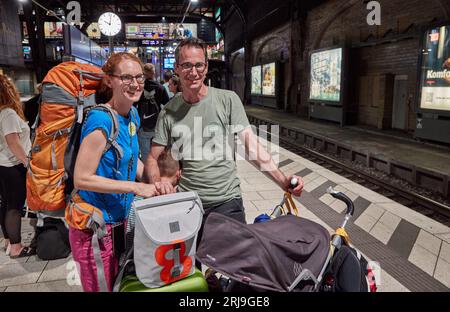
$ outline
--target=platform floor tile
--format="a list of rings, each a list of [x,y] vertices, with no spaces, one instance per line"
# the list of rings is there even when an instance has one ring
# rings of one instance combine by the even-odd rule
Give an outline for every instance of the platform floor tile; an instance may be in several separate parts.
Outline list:
[[[413,248],[409,257],[408,260],[415,265],[430,275],[433,276],[437,260],[437,256],[421,246],[416,244]]]
[[[445,285],[450,288],[450,263],[441,258],[438,258],[438,259],[434,275],[435,278]]]
[[[419,234],[417,238],[416,243],[417,244],[429,251],[435,255],[438,256],[441,248],[442,240],[423,230],[420,230]]]
[[[13,286],[8,287],[5,291],[8,292],[82,292],[82,287],[79,285],[68,285],[65,280],[59,280],[57,281],[46,282],[40,283],[28,284]]]

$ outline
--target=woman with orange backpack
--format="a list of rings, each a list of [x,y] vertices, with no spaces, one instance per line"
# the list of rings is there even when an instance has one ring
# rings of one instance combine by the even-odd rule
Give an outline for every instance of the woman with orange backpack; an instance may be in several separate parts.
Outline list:
[[[21,244],[21,223],[22,211],[26,197],[26,177],[27,155],[31,149],[30,134],[30,130],[24,115],[18,92],[14,85],[6,75],[0,74],[0,193],[1,197],[0,216],[0,220],[1,226],[5,240],[5,246],[6,252],[12,258],[28,257],[36,252],[32,249]]]
[[[70,227],[69,232],[70,242],[74,260],[79,264],[78,268],[82,286],[84,291],[97,291],[102,290],[101,282],[106,282],[107,289],[111,292],[118,269],[118,263],[124,237],[124,225],[135,194],[144,197],[150,197],[174,192],[173,186],[169,183],[143,184],[135,180],[141,180],[144,166],[138,157],[139,149],[137,131],[140,123],[137,111],[133,106],[134,102],[138,101],[142,93],[145,79],[143,72],[143,65],[137,57],[128,53],[116,53],[111,56],[102,68],[105,75],[102,82],[103,87],[107,89],[107,109],[112,110],[118,122],[118,134],[114,145],[109,140],[113,122],[110,115],[103,110],[92,109],[88,113],[81,129],[80,146],[76,160],[74,172],[74,184],[77,194],[71,198],[75,203],[73,207],[87,204],[101,211],[106,225],[106,234],[99,242],[102,264],[104,272],[104,280],[100,280],[97,270],[101,270],[94,256],[95,249],[92,230],[83,230],[74,227],[77,216],[73,213],[68,217],[68,208],[65,215]],[[121,158],[113,150],[118,145],[122,152]]]

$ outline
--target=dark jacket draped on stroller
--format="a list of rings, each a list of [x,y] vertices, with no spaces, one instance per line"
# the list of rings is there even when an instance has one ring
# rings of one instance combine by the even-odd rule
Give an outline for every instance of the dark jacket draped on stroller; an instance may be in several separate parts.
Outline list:
[[[197,259],[207,266],[239,283],[249,286],[254,290],[287,291],[313,291],[317,282],[317,278],[323,270],[330,251],[330,235],[324,227],[312,221],[291,215],[282,216],[267,222],[251,224],[243,224],[223,215],[216,213],[211,213],[206,222],[202,238],[197,251]]]

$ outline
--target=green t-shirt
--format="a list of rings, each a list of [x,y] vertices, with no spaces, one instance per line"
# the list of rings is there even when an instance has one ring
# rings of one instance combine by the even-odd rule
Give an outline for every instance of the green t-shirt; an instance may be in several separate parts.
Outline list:
[[[196,191],[200,197],[205,208],[212,207],[226,202],[234,198],[241,197],[240,182],[236,175],[236,166],[234,158],[234,135],[250,125],[241,101],[235,92],[209,87],[207,95],[200,101],[194,104],[189,104],[184,101],[181,93],[175,96],[164,108],[159,115],[156,127],[153,142],[166,146],[172,146],[172,151],[176,151],[174,157],[180,157],[183,171],[179,184],[179,191]]]

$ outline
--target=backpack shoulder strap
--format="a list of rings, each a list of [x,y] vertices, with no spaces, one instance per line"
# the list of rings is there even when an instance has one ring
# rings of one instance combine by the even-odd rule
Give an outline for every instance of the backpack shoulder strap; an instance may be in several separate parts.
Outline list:
[[[107,138],[107,143],[103,152],[103,154],[107,152],[113,146],[115,150],[119,159],[123,158],[123,151],[122,149],[117,142],[117,138],[119,134],[119,122],[116,115],[110,106],[109,106],[105,104],[97,104],[90,109],[93,109],[100,110],[107,113],[111,118],[112,122],[112,127],[111,129],[109,138]]]
[[[134,107],[132,107],[131,110],[132,121],[134,122],[137,127],[138,124],[138,116],[137,109]]]

